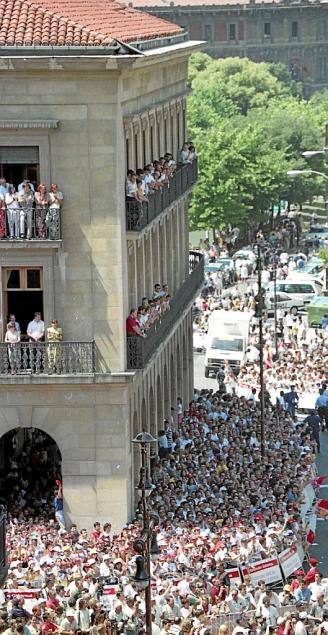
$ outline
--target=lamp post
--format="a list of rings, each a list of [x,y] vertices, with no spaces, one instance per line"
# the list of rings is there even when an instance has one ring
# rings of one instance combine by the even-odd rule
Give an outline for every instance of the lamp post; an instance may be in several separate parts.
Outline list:
[[[257,242],[257,261],[258,283],[258,298],[256,306],[256,316],[259,320],[259,351],[260,355],[259,359],[260,365],[260,414],[261,430],[260,434],[261,452],[262,457],[264,456],[265,448],[265,406],[264,383],[264,369],[263,346],[263,304],[262,273],[262,268],[261,245]]]
[[[275,358],[279,357],[278,356],[278,345],[277,322],[277,290],[276,286],[277,278],[277,269],[278,257],[275,251],[274,251],[272,259],[273,267],[273,272],[274,294],[274,330],[275,332],[274,336],[275,352]]]
[[[135,551],[139,554],[136,558],[136,570],[135,575],[130,578],[140,591],[145,591],[145,605],[146,631],[147,635],[152,635],[151,583],[151,557],[156,558],[159,554],[159,550],[156,539],[156,535],[153,530],[158,523],[158,517],[156,514],[149,512],[147,501],[149,495],[154,488],[150,481],[149,475],[148,458],[148,448],[150,444],[157,441],[149,432],[142,431],[134,438],[132,442],[139,445],[141,458],[140,476],[138,484],[136,488],[140,494],[142,507],[142,518],[143,524],[140,537],[135,540],[133,544]]]

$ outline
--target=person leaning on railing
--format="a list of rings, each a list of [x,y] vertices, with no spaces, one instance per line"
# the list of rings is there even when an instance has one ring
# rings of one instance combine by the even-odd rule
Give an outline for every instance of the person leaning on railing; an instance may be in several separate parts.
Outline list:
[[[9,362],[12,374],[16,374],[17,370],[19,370],[20,364],[20,349],[17,345],[20,341],[20,331],[16,330],[14,322],[9,322],[5,336],[5,342],[8,343],[8,352]]]
[[[126,327],[127,335],[137,336],[145,338],[146,334],[142,331],[140,324],[137,318],[137,310],[135,309],[131,309],[130,313],[126,321]]]

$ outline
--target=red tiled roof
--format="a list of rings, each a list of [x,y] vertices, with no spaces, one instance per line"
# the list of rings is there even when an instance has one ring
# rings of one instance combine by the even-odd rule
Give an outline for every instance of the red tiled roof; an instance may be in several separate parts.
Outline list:
[[[91,46],[108,44],[115,38],[126,42],[163,37],[181,33],[182,29],[176,25],[156,17],[135,10],[120,3],[116,0],[38,0],[34,2],[30,0],[0,0],[0,46],[12,45],[27,46]]]

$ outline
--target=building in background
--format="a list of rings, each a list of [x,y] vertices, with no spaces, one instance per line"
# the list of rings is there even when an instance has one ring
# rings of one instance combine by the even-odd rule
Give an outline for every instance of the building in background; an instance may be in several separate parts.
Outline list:
[[[283,63],[291,70],[294,78],[303,82],[305,95],[309,95],[315,90],[326,87],[328,82],[328,4],[320,0],[296,0],[265,1],[250,0],[244,3],[232,0],[173,0],[172,2],[164,0],[133,0],[132,5],[174,22],[188,31],[191,38],[207,40],[203,50],[215,58],[235,56],[247,57],[256,62],[266,62]]]
[[[0,176],[17,186],[28,178],[33,185],[55,183],[63,194],[62,207],[34,210],[25,237],[10,238],[8,228],[1,226],[0,261],[2,340],[0,347],[0,437],[19,428],[18,442],[23,444],[29,429],[44,431],[55,440],[61,453],[65,514],[81,526],[90,526],[96,520],[110,520],[117,531],[131,516],[133,507],[134,475],[138,470],[137,459],[134,464],[130,440],[143,428],[155,434],[180,395],[186,404],[193,391],[191,306],[203,279],[203,259],[188,252],[188,196],[197,177],[197,162],[179,168],[170,188],[143,206],[143,215],[134,215],[125,200],[126,168],[137,169],[168,151],[175,157],[186,136],[185,103],[188,57],[198,44],[187,41],[183,28],[125,7],[113,0],[91,1],[41,0],[33,4],[19,0],[4,0],[0,26]],[[150,296],[155,283],[168,284],[172,307],[146,338],[127,338],[125,321],[130,309],[139,305],[143,296]],[[63,332],[63,341],[31,343],[26,335],[28,324],[39,310],[47,328],[55,317]],[[9,314],[14,313],[21,326],[22,342],[11,348],[4,340]],[[2,443],[0,456],[3,460],[5,448]]]

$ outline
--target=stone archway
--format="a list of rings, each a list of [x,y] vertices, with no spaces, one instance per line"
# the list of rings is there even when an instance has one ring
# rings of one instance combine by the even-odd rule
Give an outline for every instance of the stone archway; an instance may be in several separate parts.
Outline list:
[[[53,517],[54,513],[53,507],[54,495],[56,488],[56,481],[62,481],[62,456],[59,446],[53,437],[39,428],[18,426],[12,428],[3,434],[0,439],[0,501],[5,504],[9,512],[14,516],[23,509],[29,511],[30,516],[39,516],[44,514],[46,518]]]

